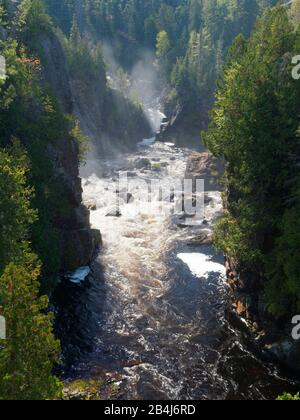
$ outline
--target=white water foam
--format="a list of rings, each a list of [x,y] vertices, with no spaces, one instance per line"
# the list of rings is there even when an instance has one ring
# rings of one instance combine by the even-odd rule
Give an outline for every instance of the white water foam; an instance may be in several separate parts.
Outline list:
[[[79,268],[73,272],[66,274],[66,276],[65,277],[73,283],[75,284],[79,284],[85,281],[91,271],[91,268],[87,266],[83,267],[81,267]]]
[[[213,255],[209,255],[199,252],[196,253],[181,253],[177,255],[179,259],[185,263],[189,268],[192,274],[197,277],[201,279],[208,279],[212,273],[217,273],[225,279],[226,275],[225,265],[213,261]]]

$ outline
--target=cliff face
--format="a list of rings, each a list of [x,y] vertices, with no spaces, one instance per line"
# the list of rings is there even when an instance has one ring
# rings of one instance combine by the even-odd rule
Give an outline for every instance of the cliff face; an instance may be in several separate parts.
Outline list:
[[[273,362],[278,362],[295,371],[300,372],[300,342],[293,339],[292,334],[293,326],[290,319],[278,323],[268,312],[263,298],[264,292],[264,276],[262,270],[258,266],[250,268],[244,266],[235,259],[227,255],[226,260],[226,271],[228,283],[231,289],[231,298],[229,301],[227,316],[230,322],[244,333],[253,341],[253,344],[263,356]],[[200,153],[192,153],[188,161],[187,166],[186,177],[196,179],[205,179],[205,191],[222,191],[224,187],[220,181],[225,169],[223,163],[214,158],[207,152]],[[224,195],[224,209],[229,208],[238,198],[235,192],[227,189]]]
[[[54,221],[54,227],[59,235],[61,258],[61,271],[70,271],[82,266],[89,264],[96,250],[101,245],[101,236],[99,232],[90,228],[90,216],[89,212],[82,204],[82,193],[81,180],[79,176],[79,152],[77,143],[70,137],[66,137],[57,142],[57,146],[48,145],[48,155],[53,167],[54,177],[63,187],[65,197],[70,210],[65,217],[60,217]],[[65,113],[70,114],[74,113],[74,100],[70,84],[70,77],[64,51],[59,41],[54,33],[48,32],[46,33],[41,33],[39,37],[39,44],[42,49],[42,79],[43,83],[51,88]]]
[[[229,310],[229,315],[231,320],[239,325],[245,330],[245,320],[247,325],[246,331],[250,337],[255,338],[255,344],[265,357],[269,357],[270,361],[279,363],[294,371],[300,372],[300,342],[293,339],[292,334],[293,327],[292,320],[288,319],[277,321],[269,314],[264,299],[264,285],[265,279],[263,271],[260,266],[246,267],[234,258],[226,256],[226,270],[228,282],[231,288],[231,298]],[[237,200],[235,192],[227,189],[224,202],[225,208],[230,206],[232,202]]]
[[[264,355],[269,357],[271,361],[278,362],[283,365],[294,371],[300,372],[300,342],[293,339],[292,334],[293,325],[291,320],[276,322],[269,314],[266,309],[263,299],[263,283],[264,279],[262,274],[257,268],[253,267],[253,270],[246,269],[235,260],[231,258],[227,258],[226,267],[228,281],[232,291],[232,296],[230,314],[234,317],[234,321],[242,319],[247,321],[248,329],[248,333],[255,338],[255,342]],[[244,329],[246,325],[242,324]]]
[[[165,113],[168,115],[170,121],[163,134],[163,141],[173,142],[180,146],[193,146],[199,148],[200,131],[206,130],[208,125],[208,115],[209,109],[202,109],[199,113],[177,104],[172,106],[166,105]]]
[[[43,263],[45,284],[52,287],[58,272],[66,272],[89,264],[96,250],[101,244],[100,232],[90,229],[90,212],[82,205],[82,189],[79,171],[80,166],[79,153],[80,133],[75,130],[71,133],[74,123],[70,117],[79,120],[82,130],[94,144],[93,149],[101,158],[107,149],[121,151],[135,144],[144,137],[150,136],[150,126],[142,110],[119,92],[108,86],[101,51],[79,35],[78,44],[73,44],[61,35],[42,6],[34,9],[31,2],[24,2],[21,9],[21,0],[7,0],[5,29],[0,28],[0,36],[5,42],[12,39],[16,40],[18,61],[29,68],[33,69],[34,77],[28,78],[35,88],[24,94],[17,90],[19,97],[13,111],[22,114],[22,124],[8,125],[10,131],[1,139],[4,147],[10,142],[10,138],[15,137],[20,140],[31,161],[29,181],[36,192],[32,204],[38,213],[38,220],[32,225],[31,236],[32,247]],[[20,45],[25,45],[23,58],[19,49]],[[12,83],[18,85],[18,81],[12,77]]]
[[[97,80],[84,80],[71,77],[71,87],[74,109],[74,114],[79,121],[83,132],[88,136],[100,158],[104,155],[106,156],[114,152],[122,152],[134,148],[139,141],[152,135],[151,127],[144,113],[127,98],[124,97],[119,91],[108,88],[104,83]]]
[[[40,33],[36,42],[41,50],[42,70],[42,82],[51,89],[57,98],[64,113],[73,115],[80,123],[81,128],[93,146],[92,151],[98,154],[99,159],[112,152],[120,152],[136,145],[138,141],[151,135],[151,128],[143,112],[133,104],[119,92],[106,86],[106,73],[102,74],[93,79],[88,79],[83,75],[77,76],[76,71],[72,73],[67,61],[66,52],[62,46],[59,39],[52,30]],[[63,187],[68,206],[71,210],[66,217],[61,217],[55,220],[54,228],[59,232],[61,253],[62,271],[69,271],[88,264],[96,250],[102,242],[100,232],[90,229],[89,212],[82,204],[82,193],[81,180],[79,175],[78,144],[70,137],[60,139],[57,146],[48,145],[48,154],[53,166],[56,179]]]

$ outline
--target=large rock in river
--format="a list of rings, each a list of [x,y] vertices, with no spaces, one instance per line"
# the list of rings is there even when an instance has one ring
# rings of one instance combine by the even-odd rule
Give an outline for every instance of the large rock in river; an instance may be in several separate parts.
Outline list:
[[[194,190],[196,187],[196,180],[204,179],[205,185],[205,191],[221,191],[223,188],[221,181],[223,175],[225,170],[224,162],[214,157],[211,153],[207,152],[200,153],[194,152],[189,156],[185,177],[189,179],[193,179],[194,183]]]

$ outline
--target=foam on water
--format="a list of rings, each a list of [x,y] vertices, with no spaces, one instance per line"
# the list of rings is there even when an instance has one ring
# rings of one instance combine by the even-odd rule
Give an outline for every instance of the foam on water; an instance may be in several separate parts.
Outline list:
[[[139,198],[136,192],[132,191],[135,213],[132,212],[133,203],[120,200],[119,207],[119,217],[106,217],[116,205],[116,192],[119,188],[118,171],[131,171],[131,181],[156,179],[167,185],[175,179],[184,177],[187,158],[191,152],[170,144],[154,143],[135,153],[105,162],[93,162],[91,175],[83,180],[84,201],[97,210],[91,212],[92,226],[101,230],[104,246],[87,282],[74,289],[69,282],[63,282],[58,293],[59,318],[61,327],[57,327],[64,351],[65,369],[68,378],[81,376],[85,377],[100,371],[110,375],[117,375],[123,399],[181,399],[274,398],[284,391],[290,390],[290,383],[281,377],[274,367],[266,366],[253,355],[244,342],[242,336],[225,320],[225,310],[228,297],[228,287],[225,283],[224,257],[216,253],[212,245],[195,245],[194,240],[204,235],[211,235],[214,223],[222,213],[222,201],[220,192],[205,191],[207,196],[204,219],[194,226],[185,226],[180,214],[171,216],[169,212],[153,213],[153,206]],[[135,162],[141,158],[151,161],[152,168],[136,169]],[[171,203],[158,201],[154,203],[167,210]],[[88,272],[83,271],[71,276],[77,281]]]
[[[84,282],[91,272],[91,268],[88,266],[84,266],[86,267],[81,267],[74,271],[75,272],[68,273],[64,276],[73,283],[75,284],[79,284],[82,282]]]
[[[225,266],[219,263],[213,261],[214,255],[207,255],[199,252],[197,253],[182,253],[178,254],[178,258],[186,264],[189,268],[192,274],[201,279],[208,279],[211,273],[218,273],[223,277],[225,282],[226,277],[226,273]]]

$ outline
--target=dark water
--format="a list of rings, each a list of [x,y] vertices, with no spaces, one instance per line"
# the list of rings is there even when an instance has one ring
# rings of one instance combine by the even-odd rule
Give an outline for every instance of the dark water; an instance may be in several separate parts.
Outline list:
[[[64,280],[55,293],[54,302],[57,309],[56,330],[62,343],[64,364],[60,373],[66,379],[118,373],[122,398],[127,399],[273,399],[285,391],[297,391],[297,384],[288,378],[286,373],[259,359],[252,345],[242,333],[230,325],[225,316],[229,294],[224,275],[224,259],[214,251],[212,246],[187,246],[188,239],[203,230],[203,226],[181,229],[167,216],[154,216],[141,204],[138,216],[133,218],[122,208],[123,216],[119,218],[106,218],[105,214],[110,205],[110,191],[105,190],[104,182],[114,182],[109,173],[101,178],[92,175],[86,183],[85,192],[86,199],[94,198],[97,202],[97,211],[92,214],[93,225],[101,229],[104,239],[104,248],[93,265],[92,272],[87,281],[79,285]],[[147,157],[154,162],[166,162],[159,171],[136,172],[136,177],[156,177],[164,180],[183,175],[188,151],[165,145],[153,145],[128,158],[125,166],[140,156]],[[206,211],[206,229],[211,229],[220,210],[220,195],[215,192],[210,192],[211,201]],[[116,162],[109,162],[112,167],[117,166]]]

